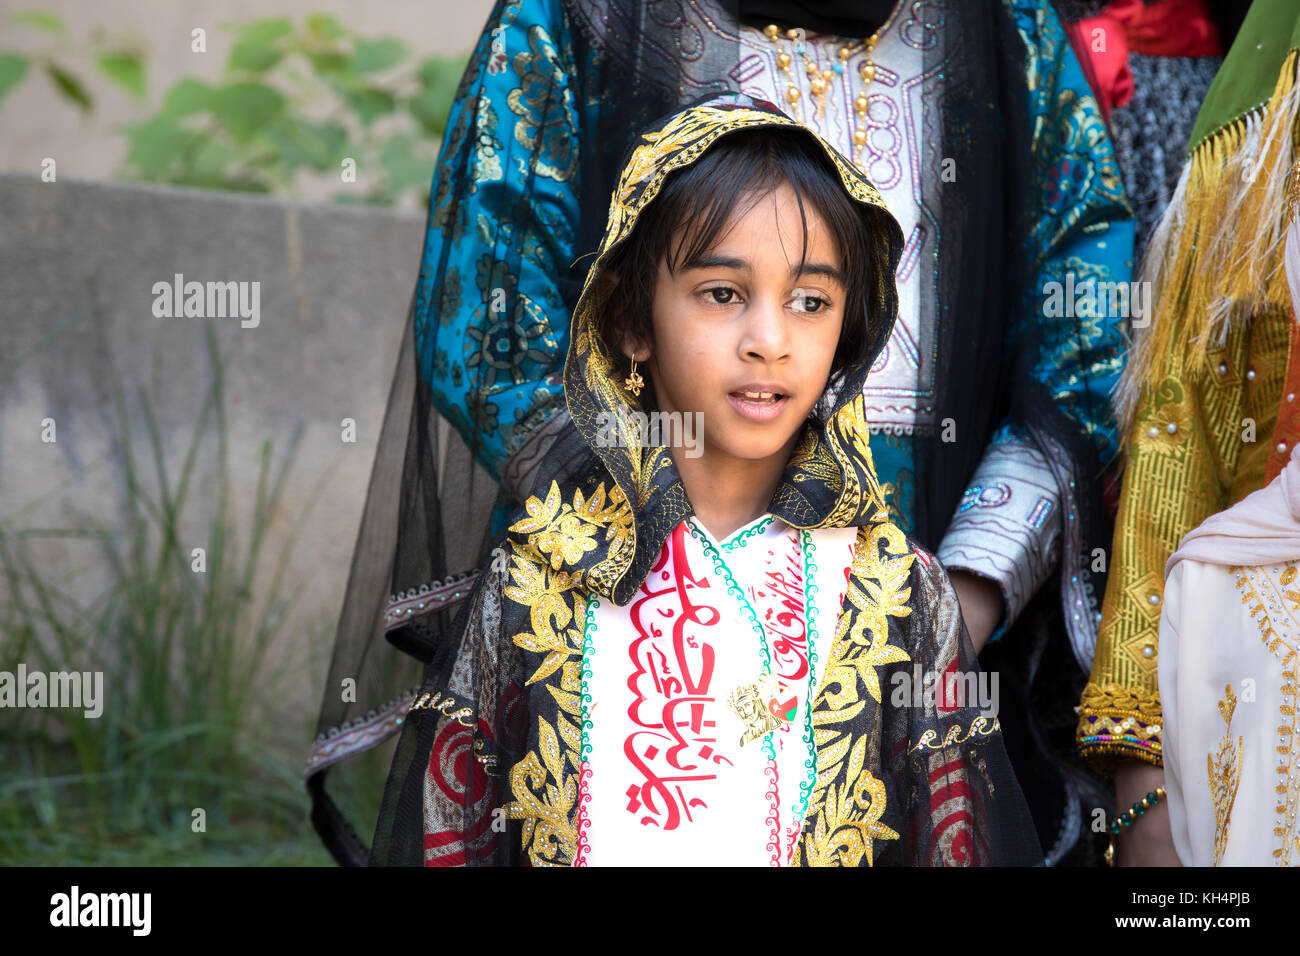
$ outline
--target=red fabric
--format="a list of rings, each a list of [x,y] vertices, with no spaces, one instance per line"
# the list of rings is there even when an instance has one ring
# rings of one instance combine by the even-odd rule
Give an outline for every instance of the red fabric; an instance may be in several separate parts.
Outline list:
[[[1300,438],[1300,324],[1296,320],[1293,311],[1290,326],[1291,333],[1287,366],[1275,429],[1272,438],[1272,445],[1266,469],[1265,483],[1271,483],[1288,463],[1293,449]],[[1284,445],[1283,450],[1278,450],[1279,443]],[[1295,397],[1288,401],[1288,396]]]
[[[1098,16],[1081,20],[1067,27],[1072,45],[1081,59],[1088,58],[1085,68],[1106,120],[1112,108],[1125,106],[1132,98],[1135,84],[1128,63],[1129,52],[1165,57],[1190,57],[1221,56],[1223,52],[1217,29],[1209,14],[1206,0],[1166,0],[1148,5],[1139,0],[1114,0]]]
[[[465,802],[468,794],[469,803],[477,802],[487,797],[487,775],[473,752],[474,733],[454,720],[449,722],[432,744],[428,774],[454,805]],[[466,835],[458,828],[424,833],[425,867],[464,866],[467,861],[464,849],[445,852],[444,847],[461,843]],[[487,833],[496,817],[483,814],[473,826],[470,838],[475,840]],[[480,852],[485,857],[495,849],[496,836],[492,836]],[[479,732],[491,740],[489,729],[485,723],[479,722]]]

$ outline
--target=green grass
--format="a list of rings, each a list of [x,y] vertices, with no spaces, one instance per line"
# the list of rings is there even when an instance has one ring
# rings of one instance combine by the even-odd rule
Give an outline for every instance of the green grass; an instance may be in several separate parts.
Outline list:
[[[299,438],[295,433],[275,475],[271,443],[264,441],[256,461],[235,463],[258,474],[251,520],[241,542],[233,514],[222,358],[209,328],[212,380],[180,470],[170,475],[157,420],[145,394],[139,397],[145,435],[131,435],[129,410],[120,384],[114,390],[125,501],[112,526],[43,529],[15,527],[20,517],[0,521],[0,670],[14,672],[21,661],[32,671],[103,671],[103,716],[87,720],[80,710],[50,708],[6,710],[0,723],[0,863],[47,865],[317,865],[331,862],[310,829],[300,773],[316,713],[282,713],[287,683],[316,674],[298,656],[294,667],[273,663],[271,649],[286,647],[285,621],[294,604],[285,575],[293,545],[311,505],[296,520],[275,556],[268,553],[266,531],[281,502]],[[89,601],[73,583],[55,579],[30,556],[32,542],[65,537],[73,547],[93,547],[111,572],[111,587]],[[196,461],[215,440],[214,507],[208,527],[197,530],[185,517],[198,499]],[[191,548],[206,548],[206,573],[192,570]],[[206,812],[206,832],[191,829],[195,807]],[[318,648],[329,636],[322,625],[309,643]],[[307,635],[293,635],[296,648],[308,643]],[[314,501],[326,472],[306,500]]]

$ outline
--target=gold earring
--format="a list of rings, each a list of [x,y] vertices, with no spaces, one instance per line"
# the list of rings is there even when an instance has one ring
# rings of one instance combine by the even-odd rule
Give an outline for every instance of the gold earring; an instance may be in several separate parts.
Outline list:
[[[635,396],[639,396],[644,384],[643,378],[636,370],[636,360],[632,358],[631,363],[630,375],[625,379],[624,388]]]

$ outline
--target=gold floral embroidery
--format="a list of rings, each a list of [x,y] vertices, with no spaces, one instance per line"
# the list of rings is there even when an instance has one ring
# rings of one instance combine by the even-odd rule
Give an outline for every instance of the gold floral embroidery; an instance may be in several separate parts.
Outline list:
[[[883,517],[885,512],[869,446],[864,397],[860,392],[839,411],[826,431],[827,439],[832,454],[840,466],[843,476],[839,500],[824,523],[828,526],[842,525],[858,513],[865,499],[874,503],[875,511]],[[865,494],[860,481],[866,481]],[[910,548],[905,548],[908,552],[910,565]]]
[[[1218,704],[1219,711],[1225,722],[1225,736],[1218,746],[1217,754],[1207,754],[1208,777],[1216,819],[1214,846],[1214,866],[1221,865],[1228,839],[1231,813],[1240,781],[1241,764],[1244,754],[1244,739],[1239,735],[1235,747],[1231,740],[1231,720],[1238,700],[1232,686],[1226,685],[1224,698]]]
[[[1278,751],[1274,836],[1278,841],[1271,854],[1278,865],[1291,866],[1293,852],[1300,853],[1300,839],[1296,835],[1297,809],[1300,805],[1300,775],[1296,771],[1296,754],[1299,746],[1296,703],[1298,662],[1294,608],[1289,612],[1283,603],[1289,593],[1282,590],[1290,575],[1292,581],[1295,576],[1295,563],[1286,565],[1276,581],[1268,568],[1231,568],[1243,604],[1259,630],[1261,639],[1269,651],[1281,664],[1282,685],[1279,689],[1278,720]]]
[[[526,544],[510,539],[513,561],[510,572],[513,583],[505,588],[506,597],[529,608],[532,631],[512,635],[513,643],[526,650],[547,655],[526,683],[531,684],[550,676],[572,655],[581,653],[586,610],[584,601],[573,601],[573,592],[586,584],[584,570],[577,566],[585,554],[597,547],[595,538],[604,527],[604,540],[615,542],[615,552],[631,534],[631,514],[624,497],[617,487],[607,498],[603,482],[588,497],[576,488],[572,504],[562,503],[559,485],[553,480],[545,501],[531,495],[524,506],[528,516],[510,527],[511,532],[527,535]]]
[[[872,866],[874,840],[898,839],[898,833],[881,822],[886,809],[885,785],[872,774],[867,764],[880,765],[879,740],[869,733],[855,736],[848,727],[868,705],[862,691],[879,705],[882,701],[877,666],[911,660],[905,649],[888,643],[888,618],[910,615],[908,582],[914,556],[900,528],[884,522],[859,529],[846,599],[821,685],[812,705],[818,774],[805,820],[809,822],[796,846],[795,862],[810,865],[858,865],[863,858]]]
[[[564,664],[559,688],[548,686],[548,690],[559,706],[554,727],[543,718],[538,717],[538,735],[540,758],[538,752],[530,752],[510,770],[509,779],[514,801],[504,806],[507,818],[523,820],[522,846],[533,866],[570,865],[577,848],[577,833],[575,816],[581,735],[580,664],[575,661]]]
[[[897,503],[899,496],[899,486],[892,482],[881,483],[881,495],[888,518],[891,522],[902,522],[902,513]]]
[[[565,773],[565,760],[555,728],[539,716],[538,725],[540,760],[537,752],[529,752],[509,773],[510,788],[516,800],[504,807],[507,818],[524,820],[521,842],[533,866],[569,865],[576,851],[577,835],[572,813],[576,802],[578,789],[576,773]]]
[[[583,570],[567,570],[587,552],[564,537],[568,522],[583,526],[581,536],[593,538],[604,530],[604,539],[618,542],[631,535],[631,514],[625,499],[617,488],[607,496],[603,482],[587,495],[575,488],[572,504],[562,503],[558,484],[553,482],[545,500],[532,495],[524,505],[528,516],[510,527],[512,533],[527,535],[523,544],[511,537],[513,583],[504,588],[505,597],[529,608],[532,631],[512,636],[515,645],[544,657],[526,684],[542,682],[558,706],[553,724],[538,716],[538,751],[530,752],[510,770],[509,779],[514,801],[504,808],[509,818],[523,820],[522,847],[533,865],[569,865],[577,848],[575,813],[581,737],[581,656],[587,609],[586,600],[577,600],[584,583]]]
[[[788,464],[788,468],[793,471],[795,481],[815,480],[833,482],[840,482],[840,474],[838,465],[828,453],[828,449],[818,441],[816,432],[810,429],[802,434]]]
[[[539,535],[537,541],[537,547],[544,553],[550,553],[552,568],[558,570],[561,561],[570,564],[578,564],[584,553],[595,549],[596,543],[591,536],[597,531],[596,526],[585,523],[575,514],[570,513],[560,516],[551,529]]]
[[[810,838],[806,835],[800,842],[807,854],[807,866],[857,865],[864,855],[869,866],[873,864],[873,840],[898,839],[899,833],[880,822],[886,808],[886,795],[884,784],[863,767],[868,741],[866,735],[858,738],[850,753],[845,783],[838,786],[832,782],[818,798],[816,821]]]
[[[524,506],[529,516],[511,526],[509,530],[529,535],[529,545],[541,555],[548,556],[551,569],[558,571],[562,564],[574,566],[579,564],[584,553],[595,549],[596,543],[592,537],[598,529],[581,519],[579,511],[562,502],[558,483],[553,481],[544,501],[531,495]],[[582,501],[580,490],[575,505]]]
[[[526,553],[516,552],[511,573],[514,583],[505,588],[506,597],[529,608],[532,631],[511,635],[513,643],[524,650],[547,655],[526,683],[531,684],[551,676],[571,655],[581,653],[581,635],[585,622],[585,604],[573,602],[570,595],[575,585],[565,572],[553,573],[544,563],[528,560]]]

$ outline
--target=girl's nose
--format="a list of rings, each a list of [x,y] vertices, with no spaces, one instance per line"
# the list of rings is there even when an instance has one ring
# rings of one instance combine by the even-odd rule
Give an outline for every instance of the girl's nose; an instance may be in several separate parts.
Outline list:
[[[745,356],[767,362],[773,362],[783,357],[788,353],[790,345],[790,327],[783,297],[774,294],[758,296],[746,313],[746,324],[741,343],[742,352]]]

